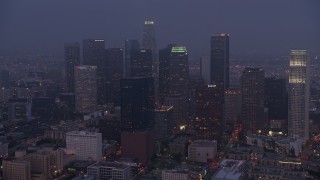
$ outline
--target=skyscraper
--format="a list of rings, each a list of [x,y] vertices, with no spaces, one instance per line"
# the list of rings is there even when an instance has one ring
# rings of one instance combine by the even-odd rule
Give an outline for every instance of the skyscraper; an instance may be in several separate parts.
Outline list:
[[[144,22],[143,32],[142,41],[142,48],[146,49],[150,49],[152,54],[152,76],[154,77],[155,89],[155,96],[158,97],[159,81],[159,69],[158,52],[156,40],[155,27],[154,29],[155,22],[150,20],[148,20]]]
[[[123,49],[121,48],[110,48],[106,50],[105,58],[106,56],[106,61],[105,65],[106,64],[105,70],[106,68],[106,77],[104,82],[106,87],[106,102],[113,103],[115,104],[113,105],[119,106],[120,104],[120,80],[123,76]]]
[[[128,131],[128,132],[140,130],[153,129],[154,123],[154,83],[152,77],[133,77],[129,78],[121,79],[121,126],[123,131]]]
[[[132,50],[131,53],[131,77],[151,77],[153,76],[152,67],[152,51],[149,49],[141,49],[139,50]]]
[[[219,139],[219,135],[221,134],[221,124],[223,116],[223,100],[220,95],[221,87],[214,85],[205,85],[203,84],[196,87],[195,96],[195,102],[196,100],[195,107],[196,105],[195,120],[194,127],[196,132],[196,136],[201,139]]]
[[[256,131],[262,128],[263,128],[265,122],[263,117],[264,113],[264,79],[265,73],[263,69],[259,68],[245,68],[243,72],[242,73],[241,81],[242,103],[242,120],[246,128],[253,129],[251,130]]]
[[[106,67],[105,48],[105,40],[101,39],[87,39],[83,40],[83,65],[97,66],[97,86],[98,104],[105,104],[106,102],[106,86],[105,82],[107,71]]]
[[[174,106],[173,108],[174,124],[179,126],[188,124],[188,110],[189,88],[189,75],[188,56],[186,47],[182,46],[173,46],[170,53],[169,60],[169,69],[168,82],[167,80],[168,86],[168,95],[164,99],[164,104],[168,106]]]
[[[297,136],[304,139],[304,140],[308,140],[309,136],[309,99],[310,93],[308,69],[309,62],[308,59],[308,54],[306,50],[291,50],[290,55],[289,83],[288,98],[288,129],[289,135],[293,136]]]
[[[91,66],[84,65],[80,66],[76,66],[75,71],[74,69],[75,79],[75,95],[76,111],[80,113],[90,113],[96,110],[97,102],[97,67],[95,66]]]
[[[131,51],[135,50],[139,50],[140,48],[139,42],[136,40],[126,40],[125,43],[125,52],[124,59],[125,57],[124,63],[124,67],[125,77],[130,77],[131,73]]]
[[[188,58],[187,50],[186,47],[182,46],[172,46],[171,51],[169,59],[169,67],[170,65],[169,72],[169,78],[168,82],[169,88],[169,94],[173,95],[174,94],[182,94],[187,96],[188,94],[189,73]]]
[[[265,94],[265,107],[268,108],[268,119],[271,120],[283,120],[285,123],[288,117],[288,99],[286,78],[272,77],[265,78],[265,79],[264,87],[265,86],[264,90]]]
[[[223,93],[229,86],[229,34],[223,33],[219,33],[221,34],[216,34],[211,37],[211,69],[210,67],[211,81],[210,79],[211,84],[222,85],[223,89]]]
[[[66,43],[65,46],[65,56],[66,74],[67,92],[72,93],[74,93],[75,89],[74,88],[75,84],[74,77],[74,67],[80,65],[80,45],[77,41],[76,43]]]
[[[104,58],[105,42],[105,40],[101,39],[84,39],[83,42],[83,61],[83,65],[88,65],[97,66],[101,65],[102,62]]]
[[[157,60],[158,58],[157,53],[157,48],[155,32],[154,23],[156,22],[152,21],[145,21],[144,23],[143,34],[142,43],[142,47],[145,49],[150,49],[152,53],[153,65],[154,69],[154,73],[158,72],[157,71],[158,65],[157,67],[158,62]]]

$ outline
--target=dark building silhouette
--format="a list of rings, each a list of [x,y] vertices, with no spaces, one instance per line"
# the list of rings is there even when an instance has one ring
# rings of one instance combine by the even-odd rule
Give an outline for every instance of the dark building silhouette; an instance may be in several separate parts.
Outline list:
[[[105,49],[105,40],[101,39],[86,39],[84,40],[83,41],[83,65],[97,66],[97,92],[98,104],[105,104],[106,102],[106,89],[105,80],[107,72],[106,66]]]
[[[53,98],[47,97],[36,97],[32,98],[32,116],[35,117],[45,118],[49,118],[53,116],[55,102]]]
[[[144,22],[143,32],[142,41],[142,48],[145,49],[150,49],[152,54],[152,76],[154,77],[155,87],[155,95],[158,99],[159,81],[159,67],[158,52],[156,40],[155,27],[154,28],[155,22],[153,21],[149,20]]]
[[[114,103],[114,105],[119,106],[120,106],[120,80],[123,76],[123,49],[121,48],[108,48],[105,53],[106,61],[106,65],[105,70],[106,68],[106,74],[104,82],[106,87],[106,102],[110,103]]]
[[[222,84],[223,89],[223,93],[225,89],[229,87],[229,34],[224,33],[220,33],[220,34],[213,35],[211,38],[211,66],[210,70],[211,78],[211,84]]]
[[[152,77],[135,77],[129,78],[121,79],[121,126],[123,131],[129,131],[129,132],[138,130],[153,129],[154,123],[154,113],[155,105],[154,107],[155,102],[154,95],[154,82]]]
[[[242,73],[241,82],[242,104],[242,120],[246,128],[252,129],[255,130],[261,129],[264,125],[265,124],[264,119],[264,79],[265,73],[263,69],[259,68],[245,68],[243,72]]]
[[[83,42],[82,47],[83,45],[83,65],[89,65],[98,66],[102,63],[104,59],[105,41],[106,40],[100,39],[84,39]]]
[[[124,57],[125,55],[124,60],[125,58],[124,67],[125,77],[130,77],[131,75],[131,51],[139,50],[140,48],[139,42],[136,40],[126,40],[125,43],[125,48],[124,52],[125,50]]]
[[[173,110],[173,106],[162,106],[155,109],[155,138],[158,140],[162,140],[172,135],[173,123],[172,115]]]
[[[169,44],[166,48],[159,50],[159,94],[160,102],[163,103],[164,97],[169,95],[169,83],[170,65],[170,56],[172,48],[172,47],[176,45]]]
[[[131,77],[151,77],[153,76],[152,71],[152,51],[149,49],[141,49],[139,50],[132,50],[131,53]]]
[[[169,69],[165,70],[168,75],[167,80],[162,81],[162,86],[166,86],[163,92],[167,93],[164,98],[164,105],[169,106],[173,106],[173,119],[175,126],[186,125],[188,122],[188,110],[189,88],[189,75],[188,56],[186,47],[182,46],[172,46],[169,57],[168,62],[169,60]]]
[[[77,41],[76,43],[66,43],[65,46],[65,60],[66,76],[67,92],[70,93],[74,93],[75,90],[74,89],[75,84],[74,71],[75,66],[79,66],[80,64],[80,45]]]
[[[154,143],[155,145],[154,138],[154,133],[151,131],[146,130],[146,131],[127,132],[123,132],[121,133],[121,137],[122,155],[125,157],[133,158],[144,165],[148,165],[152,156],[154,155]]]
[[[286,80],[285,78],[271,77],[267,77],[269,78],[265,78],[264,89],[265,107],[268,108],[268,119],[271,120],[282,120],[286,121],[288,117],[288,97]]]
[[[195,93],[195,101],[196,101],[194,126],[196,133],[197,138],[202,139],[219,139],[221,132],[221,124],[223,116],[223,100],[220,95],[221,87],[214,85],[206,85],[202,84],[197,86]]]
[[[99,132],[102,133],[102,138],[105,140],[115,140],[118,142],[120,142],[121,138],[120,114],[114,113],[110,113],[103,115],[99,120]]]

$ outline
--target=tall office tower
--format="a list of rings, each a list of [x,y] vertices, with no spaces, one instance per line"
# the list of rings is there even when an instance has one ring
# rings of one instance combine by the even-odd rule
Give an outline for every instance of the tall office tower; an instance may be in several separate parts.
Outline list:
[[[165,99],[165,105],[174,106],[174,114],[179,114],[179,120],[177,116],[174,119],[175,125],[179,126],[188,124],[188,110],[189,88],[189,75],[188,56],[186,47],[182,46],[173,46],[170,53],[169,60],[169,67],[168,90],[168,95]]]
[[[87,65],[100,66],[104,59],[105,44],[105,40],[101,39],[84,39],[83,42],[83,61],[83,65]]]
[[[76,66],[75,71],[74,69],[75,79],[75,95],[76,111],[80,113],[90,113],[96,110],[97,102],[97,67],[95,66],[81,65],[83,66]]]
[[[154,123],[154,108],[155,110],[154,103],[155,99],[154,98],[154,82],[152,77],[134,77],[130,78],[121,79],[121,124],[122,130],[127,131],[132,131],[149,129],[153,129]]]
[[[70,93],[74,93],[75,89],[74,86],[75,82],[74,73],[74,67],[80,65],[80,45],[77,41],[76,43],[66,43],[65,46],[65,58],[66,74],[67,92]]]
[[[293,136],[297,136],[304,139],[306,141],[309,137],[309,101],[310,91],[308,69],[309,63],[308,58],[308,54],[306,50],[291,50],[290,55],[289,83],[288,98],[288,129],[289,135]]]
[[[131,75],[131,51],[139,50],[140,48],[139,42],[136,40],[126,40],[125,43],[125,48],[124,52],[125,50],[124,57],[124,71],[125,77],[130,77]]]
[[[164,97],[169,95],[169,82],[170,64],[170,56],[172,48],[172,47],[176,45],[170,44],[165,48],[160,50],[159,51],[159,98],[162,105],[163,103]]]
[[[120,106],[120,80],[123,76],[123,49],[121,48],[110,48],[106,50],[106,61],[107,59],[106,67],[107,71],[106,78],[105,84],[106,82],[106,91],[107,89],[106,96],[106,101],[110,103],[114,103],[114,105],[119,106]]]
[[[222,85],[224,93],[225,89],[229,87],[229,34],[223,33],[219,33],[221,34],[216,34],[211,37],[211,66],[210,70],[211,76],[211,83],[219,85],[218,84]]]
[[[246,128],[251,129],[254,131],[261,130],[265,124],[263,116],[264,116],[264,81],[265,73],[263,69],[259,68],[245,68],[243,72],[242,73],[241,81],[242,103],[242,120]]]
[[[154,78],[155,88],[155,96],[158,97],[159,81],[159,69],[158,52],[156,40],[155,28],[154,27],[155,22],[150,20],[144,22],[143,34],[142,41],[142,48],[146,49],[150,49],[152,53],[152,74]]]
[[[142,43],[142,47],[145,49],[150,49],[152,52],[152,57],[153,63],[154,71],[152,72],[157,73],[157,67],[158,69],[157,63],[158,65],[157,58],[158,60],[156,38],[155,34],[154,21],[145,21],[144,23],[143,34]]]
[[[223,116],[223,100],[220,95],[221,87],[214,85],[206,85],[202,84],[197,86],[195,92],[195,117],[194,126],[197,138],[202,139],[218,139],[221,134],[221,124]]]
[[[241,114],[241,89],[239,88],[233,87],[235,88],[230,88],[226,89],[224,99],[224,123],[231,126],[239,120],[240,120]]]
[[[149,49],[141,49],[139,50],[132,50],[131,53],[131,75],[129,76],[134,77],[151,77],[153,76],[152,71],[152,51]]]
[[[265,79],[264,87],[265,99],[265,108],[268,108],[268,120],[283,120],[285,123],[288,117],[288,102],[287,85],[286,80],[285,78],[273,77],[268,77],[266,78]]]
[[[170,69],[169,67],[169,82],[168,80],[169,88],[169,94],[174,95],[172,94],[177,94],[188,95],[189,72],[188,60],[188,56],[186,47],[182,46],[173,46],[171,50],[169,62]]]
[[[75,154],[77,160],[87,160],[100,161],[102,158],[102,137],[101,133],[90,132],[80,131],[74,131],[70,132],[66,132],[66,150]]]
[[[97,90],[98,104],[105,104],[106,102],[106,90],[105,81],[107,72],[106,68],[105,47],[105,40],[101,39],[87,39],[83,40],[83,49],[82,47],[83,53],[83,65],[97,66]]]

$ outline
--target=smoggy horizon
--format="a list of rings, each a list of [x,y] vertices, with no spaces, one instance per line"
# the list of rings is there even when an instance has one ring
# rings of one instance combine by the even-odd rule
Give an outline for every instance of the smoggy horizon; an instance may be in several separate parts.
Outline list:
[[[256,1],[252,0],[238,1],[206,0],[200,1],[190,0],[164,1],[148,0],[130,0],[107,1],[93,0],[89,1],[83,0],[71,0],[67,1],[59,0],[54,1],[44,0],[30,0],[26,1],[20,0],[13,1],[3,0],[0,4],[0,55],[30,54],[45,53],[62,55],[64,43],[79,41],[88,38],[103,38],[106,42],[106,47],[124,47],[124,39],[136,39],[141,41],[144,20],[154,20],[155,24],[158,49],[164,48],[168,43],[175,43],[187,46],[190,55],[200,56],[209,54],[210,36],[218,32],[225,32],[230,33],[230,45],[231,53],[253,53],[270,54],[287,53],[291,49],[307,49],[314,53],[319,54],[320,44],[320,12],[316,9],[320,6],[320,2],[316,0],[305,1],[293,0],[284,0],[280,1],[270,0]]]

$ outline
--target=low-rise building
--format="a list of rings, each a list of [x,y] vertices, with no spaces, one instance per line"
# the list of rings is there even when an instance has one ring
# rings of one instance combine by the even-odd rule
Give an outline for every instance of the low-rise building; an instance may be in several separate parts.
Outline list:
[[[31,180],[31,169],[30,162],[25,160],[13,159],[8,158],[2,161],[3,170],[2,168],[3,175],[3,179],[8,180]]]
[[[245,160],[239,160],[227,159],[223,159],[219,164],[219,170],[213,175],[211,179],[214,180],[245,180],[247,177],[247,172],[249,169],[249,163]]]
[[[118,163],[112,162],[103,161],[90,165],[87,169],[87,174],[96,178],[94,179],[109,179],[126,180],[130,180],[132,179],[132,175],[131,168],[128,166]]]
[[[217,141],[205,140],[195,140],[197,141],[193,141],[188,147],[188,160],[191,161],[206,163],[213,160],[217,153]]]
[[[189,176],[189,172],[188,170],[180,169],[174,169],[172,170],[163,170],[162,173],[162,180],[190,180]]]

